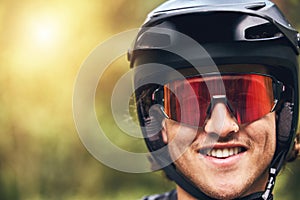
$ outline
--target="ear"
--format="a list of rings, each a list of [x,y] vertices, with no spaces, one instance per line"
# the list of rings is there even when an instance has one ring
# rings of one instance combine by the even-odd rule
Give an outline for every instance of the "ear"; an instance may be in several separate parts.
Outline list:
[[[295,149],[298,153],[298,157],[299,156],[300,148],[300,134],[297,134],[295,141]]]
[[[162,127],[161,131],[163,142],[166,144],[168,144],[168,138],[166,120],[168,119],[164,119],[163,121],[162,119]]]
[[[287,159],[285,159],[289,162],[291,162],[297,159],[298,156],[300,156],[299,151],[300,153],[300,134],[298,133],[295,139],[294,146],[290,153],[287,155]]]

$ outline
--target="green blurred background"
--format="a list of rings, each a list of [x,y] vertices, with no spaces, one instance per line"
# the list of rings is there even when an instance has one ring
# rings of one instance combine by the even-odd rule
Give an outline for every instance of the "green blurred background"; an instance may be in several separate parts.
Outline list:
[[[109,168],[102,164],[90,155],[80,141],[76,131],[72,115],[72,93],[77,74],[82,63],[96,46],[113,35],[123,31],[138,27],[144,20],[147,13],[160,4],[164,0],[118,0],[114,1],[94,0],[85,1],[65,0],[42,1],[38,0],[0,0],[0,7],[0,114],[0,200],[32,199],[138,199],[146,194],[167,191],[174,186],[164,178],[162,173],[134,174],[123,173]],[[287,166],[278,179],[276,190],[279,199],[292,200],[299,199],[300,195],[300,164],[299,160]],[[123,59],[110,67],[102,81],[110,81],[96,93],[97,110],[99,114],[110,113],[109,106],[105,102],[109,98],[111,87],[117,78],[128,70],[128,63]],[[300,2],[296,0],[277,0],[278,4],[294,25],[300,30]],[[120,147],[133,146],[132,141],[126,142],[117,134],[121,132],[110,117],[101,118],[101,122],[115,135],[109,138]],[[143,149],[143,142],[139,140],[138,144]]]

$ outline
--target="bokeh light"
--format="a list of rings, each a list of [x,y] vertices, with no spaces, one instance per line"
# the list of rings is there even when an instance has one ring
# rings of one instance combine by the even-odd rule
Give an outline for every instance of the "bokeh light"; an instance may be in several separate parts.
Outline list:
[[[33,23],[32,30],[33,39],[35,39],[38,44],[41,45],[49,45],[55,43],[55,40],[58,39],[59,25],[57,21],[50,21],[47,19],[43,20],[42,18],[41,20]]]

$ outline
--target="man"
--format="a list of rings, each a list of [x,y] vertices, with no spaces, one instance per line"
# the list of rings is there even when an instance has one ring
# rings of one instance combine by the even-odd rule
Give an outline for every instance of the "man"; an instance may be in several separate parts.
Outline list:
[[[299,109],[298,73],[299,34],[286,20],[276,6],[268,0],[223,0],[170,0],[160,6],[151,13],[141,29],[129,54],[130,66],[136,70],[135,77],[136,96],[139,119],[146,143],[158,167],[163,169],[169,178],[176,182],[177,186],[176,190],[165,194],[146,197],[145,199],[177,199],[181,200],[192,199],[273,199],[272,192],[276,176],[286,161],[295,159],[299,151],[296,134]]]

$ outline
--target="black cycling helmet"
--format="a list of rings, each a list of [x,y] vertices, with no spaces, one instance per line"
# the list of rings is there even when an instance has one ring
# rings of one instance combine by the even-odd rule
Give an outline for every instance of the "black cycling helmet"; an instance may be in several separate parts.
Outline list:
[[[173,164],[167,151],[159,151],[165,146],[160,135],[161,121],[165,116],[163,110],[163,101],[160,86],[181,76],[192,76],[198,73],[203,74],[219,72],[220,73],[257,73],[271,76],[283,83],[286,89],[281,95],[280,102],[276,109],[277,145],[275,154],[271,164],[269,182],[264,193],[260,193],[249,196],[248,199],[269,199],[274,185],[275,178],[279,171],[289,152],[293,148],[298,122],[299,87],[298,78],[299,68],[297,59],[299,52],[300,41],[298,33],[288,22],[274,3],[267,0],[169,0],[151,12],[140,30],[132,48],[128,53],[128,58],[130,62],[130,66],[136,70],[134,79],[137,108],[140,122],[147,146],[153,155],[153,159],[160,165],[169,177],[185,190],[198,199],[211,199],[179,172]],[[197,45],[201,46],[200,51]]]

